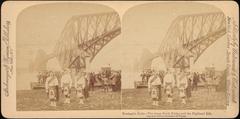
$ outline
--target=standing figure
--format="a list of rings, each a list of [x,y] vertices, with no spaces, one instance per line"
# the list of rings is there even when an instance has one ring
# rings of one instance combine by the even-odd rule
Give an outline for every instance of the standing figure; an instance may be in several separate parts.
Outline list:
[[[70,98],[72,83],[72,79],[70,74],[70,70],[69,69],[65,69],[63,73],[63,75],[61,79],[61,84],[62,92],[64,95],[64,99],[65,97],[64,103],[70,103]]]
[[[140,75],[142,77],[142,81],[144,84],[147,80],[146,71],[145,73],[144,69]]]
[[[78,73],[77,76],[78,74],[75,84],[75,86],[77,97],[79,100],[79,104],[84,104],[84,98],[85,98],[84,94],[84,90],[86,85],[84,84],[86,84],[85,80],[86,82],[85,78],[85,74],[83,73]]]
[[[46,92],[48,95],[48,97],[50,101],[50,106],[54,106],[55,107],[58,100],[58,81],[53,72],[50,72],[50,76],[46,79],[45,86]]]
[[[113,83],[112,81],[113,85],[113,91],[120,91],[121,89],[121,71],[115,71],[114,75],[113,76],[113,81],[112,79]]]
[[[94,85],[96,81],[95,77],[95,73],[93,72],[90,73],[89,82],[89,90],[94,91]]]
[[[149,79],[152,75],[152,70],[147,70],[145,74],[145,83],[147,83]]]
[[[41,78],[42,76],[43,85],[46,81],[46,80],[49,76],[48,72],[46,71],[45,71],[41,73]]]
[[[151,93],[150,93],[152,100],[152,105],[158,106],[159,105],[158,98],[159,100],[159,96],[158,93],[159,95],[158,91],[158,87],[154,85],[151,87]]]
[[[37,76],[38,80],[38,83],[41,84],[43,83],[42,76],[42,72],[39,71]]]
[[[90,74],[85,71],[83,71],[84,82],[85,84],[83,91],[85,99],[87,99],[89,96],[89,84],[90,80],[89,77],[90,79]]]
[[[171,71],[170,70],[169,68],[167,71],[167,73],[164,77],[163,84],[164,89],[165,87],[165,91],[167,95],[167,102],[172,103],[173,98],[172,97],[173,93],[173,89],[175,82],[174,77]]]
[[[161,84],[162,86],[161,80],[157,73],[158,72],[154,72],[154,74],[149,78],[149,82],[147,83],[149,83],[149,87],[148,87],[150,90],[149,89],[151,97],[153,102],[152,105],[158,106],[159,104],[159,100],[161,100]]]
[[[193,77],[193,83],[192,90],[196,90],[197,92],[198,81],[199,83],[199,77],[198,73],[194,72]]]
[[[110,81],[110,87],[113,92],[115,91],[116,83],[117,79],[116,81],[116,72],[114,71],[111,72]]]
[[[103,86],[104,92],[108,92],[109,90],[109,80],[106,74],[104,73],[102,74]]]
[[[188,83],[188,80],[185,73],[183,72],[182,72],[178,75],[180,75],[178,79],[177,88],[178,86],[179,92],[179,97],[181,98],[181,102],[182,104],[186,104],[186,91]]]
[[[186,72],[187,83],[188,83],[186,90],[186,98],[189,100],[191,96],[192,86],[192,80],[193,78],[190,72],[191,71],[186,70],[188,71],[184,71]]]

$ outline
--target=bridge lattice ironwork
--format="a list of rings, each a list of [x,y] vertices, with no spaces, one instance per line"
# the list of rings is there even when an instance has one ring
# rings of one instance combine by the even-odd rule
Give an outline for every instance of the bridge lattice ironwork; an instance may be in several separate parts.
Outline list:
[[[110,12],[108,13],[93,14],[87,15],[73,16],[66,24],[63,30],[60,38],[56,45],[54,52],[58,59],[62,67],[75,68],[79,69],[82,68],[86,68],[86,58],[89,57],[91,62],[100,50],[108,43],[114,38],[120,34],[121,30],[120,18],[116,12]]]
[[[192,56],[194,64],[196,62],[203,52],[217,40],[225,34],[226,34],[226,21],[224,13],[220,12],[216,12],[212,13],[194,14],[189,15],[185,15],[177,17],[172,23],[168,30],[168,31],[160,45],[159,51],[155,54],[154,55],[153,59],[160,56],[162,57],[167,67],[184,68],[186,68],[190,66],[190,56],[191,58]]]

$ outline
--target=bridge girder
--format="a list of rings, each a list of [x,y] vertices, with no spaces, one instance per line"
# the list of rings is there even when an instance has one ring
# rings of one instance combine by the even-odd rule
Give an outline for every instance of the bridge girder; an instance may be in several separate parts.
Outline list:
[[[55,50],[56,55],[62,67],[75,68],[77,69],[86,68],[86,58],[89,57],[91,62],[100,50],[108,43],[114,38],[120,34],[121,30],[120,18],[116,12],[111,12],[107,13],[93,14],[87,15],[73,16],[66,24],[63,30],[60,38],[56,45]]]
[[[168,67],[184,68],[188,68],[190,65],[190,57],[193,57],[194,62],[194,64],[204,51],[218,39],[223,36],[226,32],[226,26],[225,15],[221,12],[216,12],[214,13],[196,14],[180,16],[175,19],[169,28],[167,33],[160,46],[159,52],[157,54],[162,57]]]

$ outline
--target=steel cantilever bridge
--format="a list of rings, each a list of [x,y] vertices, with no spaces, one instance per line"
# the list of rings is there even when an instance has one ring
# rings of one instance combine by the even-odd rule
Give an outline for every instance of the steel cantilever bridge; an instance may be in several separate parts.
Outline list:
[[[226,21],[224,13],[220,12],[215,12],[213,13],[194,14],[179,16],[174,20],[169,28],[165,37],[161,43],[158,52],[154,53],[151,58],[145,59],[148,61],[142,61],[145,63],[142,68],[150,67],[149,66],[150,63],[151,65],[152,60],[158,57],[161,57],[165,63],[166,67],[177,68],[189,68],[190,66],[190,59],[192,56],[193,62],[194,63],[195,63],[204,51],[217,40],[221,37],[226,34]]]
[[[62,68],[86,69],[86,59],[89,59],[89,62],[91,62],[100,50],[112,40],[121,33],[121,29],[120,18],[116,12],[105,12],[103,13],[90,14],[84,15],[74,16],[67,21],[59,39],[57,42],[53,52],[49,54],[45,54],[45,51],[43,54],[39,53],[36,55],[38,56],[32,64],[33,70],[39,71],[40,70],[45,70],[42,67],[46,66],[48,61],[56,56]]]
[[[107,12],[109,13],[92,14],[88,15],[74,16],[67,22],[63,30],[60,38],[57,43],[52,56],[54,57],[56,56],[59,61],[62,68],[67,68],[65,67],[79,69],[86,68],[86,59],[89,58],[89,62],[91,62],[97,54],[104,46],[121,33],[121,30],[120,19],[117,13],[115,12]]]

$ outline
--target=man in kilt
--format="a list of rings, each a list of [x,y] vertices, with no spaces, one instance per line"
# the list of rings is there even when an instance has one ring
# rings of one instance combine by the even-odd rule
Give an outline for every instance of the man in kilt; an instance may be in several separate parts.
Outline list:
[[[63,73],[63,75],[61,79],[61,85],[62,93],[64,96],[64,103],[70,103],[70,98],[72,83],[72,79],[70,74],[70,70],[69,69],[65,69]]]
[[[52,71],[51,70],[50,75],[46,80],[45,85],[46,92],[50,101],[50,106],[54,106],[55,107],[58,100],[59,99],[58,86],[59,83],[56,77]]]
[[[108,75],[107,76],[106,72],[103,72],[101,75],[103,82],[103,88],[104,92],[109,92],[110,88],[110,81]]]
[[[75,84],[76,93],[77,97],[79,100],[79,104],[84,104],[84,101],[85,97],[84,90],[86,86],[85,72],[79,72],[77,75],[76,81]]]
[[[181,98],[181,102],[182,104],[186,104],[186,90],[188,85],[188,81],[187,77],[185,73],[181,71],[178,78],[177,86],[179,90],[179,97]]]
[[[192,81],[193,77],[188,68],[187,70],[186,68],[185,73],[187,78],[187,82],[188,84],[186,90],[186,96],[187,100],[189,100],[191,96],[192,86]]]
[[[152,76],[150,77],[148,81],[149,85],[149,88],[148,86],[150,93],[153,103],[152,101],[152,105],[158,106],[159,104],[159,100],[161,100],[161,87],[162,83],[160,77],[159,77],[157,72],[154,72]]]
[[[174,75],[173,74],[171,70],[171,68],[170,70],[168,67],[167,72],[165,76],[164,75],[163,86],[165,90],[165,92],[167,96],[167,101],[168,103],[172,103],[173,97],[173,90],[175,83]]]

